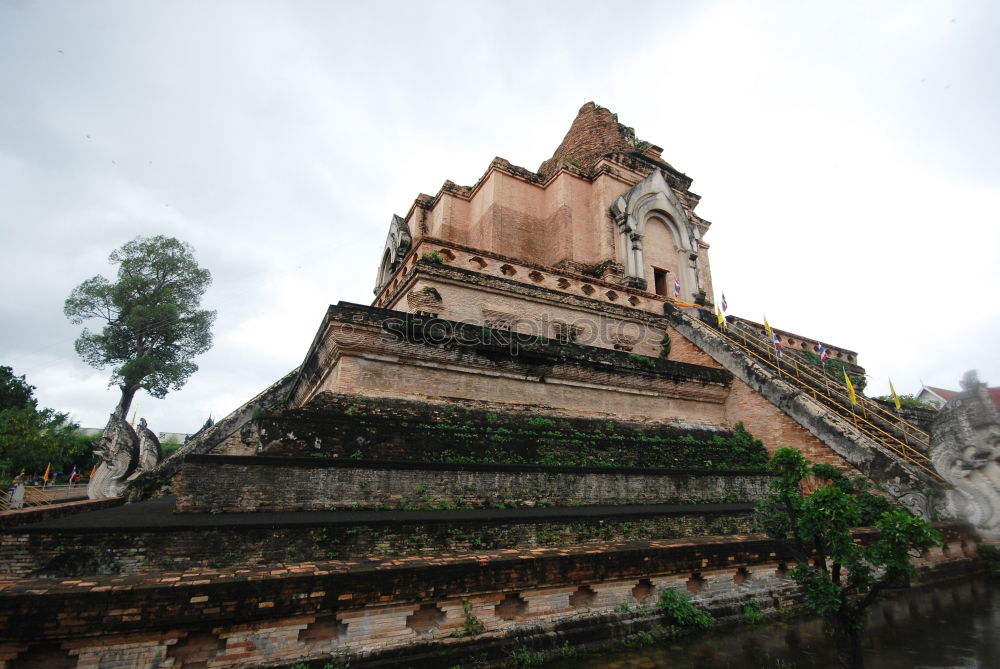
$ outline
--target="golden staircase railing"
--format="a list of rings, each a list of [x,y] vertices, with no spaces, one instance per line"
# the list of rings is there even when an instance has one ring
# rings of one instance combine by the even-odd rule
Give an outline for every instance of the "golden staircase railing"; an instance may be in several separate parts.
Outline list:
[[[771,339],[739,322],[727,324],[725,329],[709,325],[715,332],[762,364],[773,370],[782,378],[810,393],[817,402],[851,423],[860,432],[936,479],[940,478],[926,453],[929,448],[929,434],[860,394],[856,395],[857,405],[852,404],[845,384],[836,380],[814,366],[798,359],[797,355],[788,352],[778,357]]]

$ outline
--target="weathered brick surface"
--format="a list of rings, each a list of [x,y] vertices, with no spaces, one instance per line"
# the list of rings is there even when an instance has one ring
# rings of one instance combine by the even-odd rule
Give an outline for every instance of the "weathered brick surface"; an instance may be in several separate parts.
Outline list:
[[[527,519],[495,509],[475,519],[438,511],[430,519],[427,514],[380,514],[353,521],[356,514],[312,514],[308,522],[284,523],[274,520],[251,523],[227,523],[226,515],[213,515],[211,524],[197,518],[185,526],[183,517],[173,525],[129,528],[97,527],[85,530],[32,528],[6,535],[0,545],[0,577],[12,578],[33,575],[55,578],[158,572],[163,570],[260,565],[298,560],[356,559],[421,556],[476,550],[521,549],[591,542],[626,541],[745,533],[751,529],[751,513],[749,504],[687,506],[660,510],[655,507],[637,507],[599,512],[580,510],[575,514],[546,517],[543,513]]]
[[[797,448],[811,461],[819,463],[829,464],[851,474],[861,474],[857,469],[760,394],[753,391],[746,383],[739,379],[735,379],[729,396],[726,402],[726,412],[732,421],[742,422],[751,433],[762,441],[770,454],[784,446]]]
[[[660,357],[661,340],[666,332],[674,342],[668,359],[719,368],[720,364],[678,335],[661,316],[665,298],[569,272],[558,272],[546,267],[527,265],[471,249],[426,241],[420,247],[433,251],[449,250],[454,257],[445,260],[439,265],[420,263],[399,280],[399,289],[381,305],[391,309],[411,309],[409,295],[432,288],[442,298],[432,312],[446,319],[484,325],[488,324],[489,312],[505,312],[514,316],[513,329],[523,333],[559,339],[559,323],[571,324],[577,331],[576,342],[584,345],[613,348],[623,336],[634,341],[631,352],[652,357]]]
[[[0,512],[0,531],[24,525],[105,508],[121,505],[125,500],[119,497],[96,500],[84,500],[25,508]]]
[[[608,416],[718,425],[730,375],[718,368],[636,356],[623,352],[485,330],[478,326],[340,303],[331,309],[305,362],[290,402],[299,407],[320,392],[361,392],[368,396],[403,397],[448,401],[459,399],[561,410],[571,415]]]
[[[643,504],[687,504],[732,501],[756,501],[765,496],[770,478],[766,474],[652,471],[627,469],[458,464],[356,462],[299,458],[202,456],[186,463],[176,488],[178,511],[279,511],[374,508],[469,508]]]
[[[543,413],[534,407],[519,411],[489,403],[439,403],[322,393],[305,406],[258,418],[242,432],[242,438],[260,454],[358,460],[421,461],[435,463],[500,463],[524,465],[598,467],[627,467],[706,471],[764,469],[767,452],[751,435],[712,427],[650,421],[633,421],[570,417],[552,413]]]
[[[636,614],[615,613],[624,603],[631,610],[655,600],[662,587],[690,591],[694,574],[699,578],[694,601],[723,615],[738,614],[742,603],[752,597],[784,606],[796,601],[799,595],[778,567],[783,558],[772,543],[756,534],[734,537],[582,547],[490,552],[422,559],[310,563],[230,570],[192,570],[148,577],[121,577],[0,583],[0,658],[37,657],[45,653],[79,657],[81,665],[154,667],[161,658],[209,662],[210,666],[249,667],[280,660],[293,661],[329,657],[332,651],[344,659],[379,658],[405,650],[408,658],[424,649],[434,649],[437,657],[453,644],[478,647],[511,634],[546,633],[566,623],[612,625]],[[964,525],[941,525],[948,548],[920,559],[922,566],[944,572],[967,563],[966,548],[972,536]],[[472,640],[455,635],[465,624],[464,599],[485,629]]]
[[[555,151],[552,158],[543,162],[538,171],[544,173],[552,172],[559,163],[569,163],[585,169],[594,165],[598,159],[609,153],[620,152],[629,152],[635,150],[635,132],[618,122],[617,115],[605,108],[598,107],[591,101],[582,106],[565,137]]]

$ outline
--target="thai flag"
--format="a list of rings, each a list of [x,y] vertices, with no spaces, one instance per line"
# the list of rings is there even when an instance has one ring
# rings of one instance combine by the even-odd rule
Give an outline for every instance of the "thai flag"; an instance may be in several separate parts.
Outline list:
[[[721,296],[721,302],[722,312],[726,312],[728,307],[724,292],[723,292]]]
[[[679,298],[680,292],[680,286],[679,282],[676,278],[674,281],[674,295],[675,299]]]
[[[822,344],[820,344],[819,349],[819,353],[821,361],[821,366],[825,367],[825,363],[829,357],[828,352]]]
[[[773,341],[777,357],[781,357],[783,353],[783,349],[778,335],[774,333]]]

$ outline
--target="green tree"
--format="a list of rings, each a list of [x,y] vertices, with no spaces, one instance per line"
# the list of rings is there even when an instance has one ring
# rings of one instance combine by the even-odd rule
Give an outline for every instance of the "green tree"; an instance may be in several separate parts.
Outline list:
[[[78,427],[65,413],[58,413],[49,408],[38,409],[33,386],[28,384],[24,376],[15,377],[11,367],[0,365],[0,477],[8,478],[23,470],[31,471],[40,470],[50,463],[58,469],[70,460],[87,457],[86,443],[81,441],[76,434]]]
[[[934,409],[938,408],[935,404],[921,400],[912,394],[898,395],[900,401],[900,405],[905,408],[915,408]],[[894,398],[890,395],[882,395],[871,398],[877,401],[890,405],[895,406]]]
[[[828,359],[824,366],[819,355],[811,351],[801,350],[795,353],[799,354],[811,364],[818,368],[824,373],[842,385],[844,382],[845,371],[850,378],[853,385],[858,393],[862,393],[867,385],[867,378],[863,375],[851,373],[851,367],[844,361],[837,359]]]
[[[11,408],[20,408],[35,407],[35,401],[33,397],[34,387],[28,384],[24,375],[18,377],[14,376],[12,367],[0,366],[0,410],[5,410]]]
[[[883,498],[869,492],[830,465],[811,464],[795,449],[781,448],[771,457],[770,468],[775,477],[769,495],[757,505],[756,520],[770,536],[781,543],[797,563],[790,575],[804,587],[807,606],[824,618],[826,630],[836,644],[841,669],[862,669],[861,636],[866,622],[866,610],[885,589],[908,587],[917,574],[910,552],[940,543],[942,537],[929,524]],[[851,529],[872,524],[880,531],[873,542],[854,543]],[[802,482],[808,475],[827,481],[809,494],[802,494]]]
[[[88,279],[75,288],[65,302],[64,313],[75,324],[93,320],[104,323],[99,333],[85,329],[75,343],[76,352],[89,364],[100,369],[112,367],[110,385],[117,385],[122,394],[114,412],[124,420],[136,392],[143,390],[158,398],[182,387],[198,367],[191,359],[211,348],[212,341],[211,329],[216,312],[200,309],[201,298],[211,282],[211,273],[197,264],[190,245],[165,236],[138,237],[110,254],[109,260],[118,266],[117,280],[112,282],[100,275]]]

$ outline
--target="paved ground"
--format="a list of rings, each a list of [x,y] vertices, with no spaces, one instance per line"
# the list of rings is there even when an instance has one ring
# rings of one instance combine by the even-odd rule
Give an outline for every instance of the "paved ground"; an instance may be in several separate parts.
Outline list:
[[[174,498],[170,496],[158,499],[73,515],[24,526],[19,530],[52,529],[96,531],[117,531],[142,529],[157,530],[222,527],[277,527],[331,525],[384,525],[476,522],[533,522],[549,520],[567,521],[599,518],[603,519],[686,514],[747,512],[753,508],[752,504],[654,505],[635,505],[500,509],[394,511],[312,511],[290,512],[206,513],[174,513]]]

